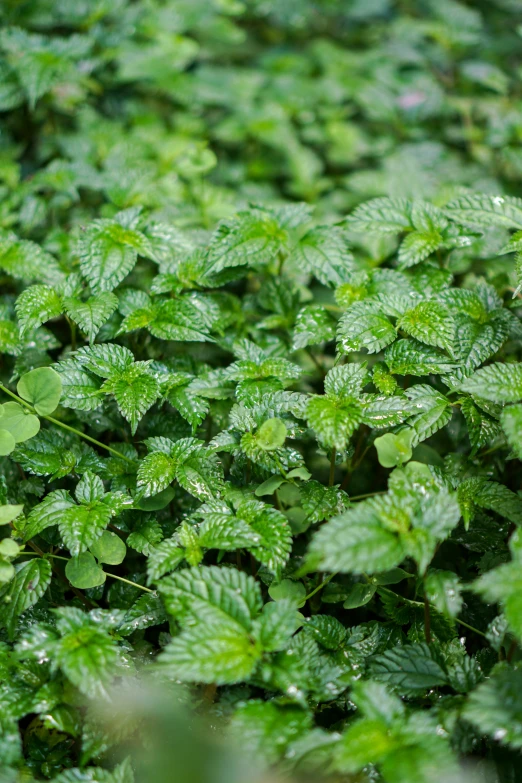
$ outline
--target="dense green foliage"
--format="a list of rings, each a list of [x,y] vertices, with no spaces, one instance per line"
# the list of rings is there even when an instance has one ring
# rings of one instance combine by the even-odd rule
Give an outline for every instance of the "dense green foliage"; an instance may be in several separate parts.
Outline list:
[[[243,0],[3,0],[0,18],[0,783],[40,780],[154,783],[152,772],[139,773],[140,733],[155,711],[138,699],[131,710],[121,694],[154,687],[209,719],[220,740],[237,738],[250,763],[286,775],[355,782],[422,783],[469,780],[515,783],[522,767],[522,494],[522,294],[522,11],[518,0]],[[206,783],[225,779],[217,764],[186,778]],[[246,771],[229,768],[227,780],[244,783]]]

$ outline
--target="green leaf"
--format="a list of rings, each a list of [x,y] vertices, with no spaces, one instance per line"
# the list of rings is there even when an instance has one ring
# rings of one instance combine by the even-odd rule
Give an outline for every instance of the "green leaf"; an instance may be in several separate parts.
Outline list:
[[[354,398],[339,398],[324,396],[315,396],[310,399],[307,408],[308,425],[313,428],[317,436],[325,445],[342,450],[346,448],[348,440],[358,426],[362,419],[363,409],[361,402]]]
[[[395,647],[373,658],[371,664],[371,670],[374,678],[405,691],[425,690],[433,687],[445,685],[447,681],[447,674],[430,646],[424,643],[416,643]]]
[[[499,602],[510,626],[519,639],[522,639],[522,576],[519,562],[511,562],[500,566],[482,575],[473,585],[473,589],[487,600],[491,602]]]
[[[354,231],[364,233],[368,232],[389,233],[399,233],[411,227],[410,214],[410,203],[404,199],[376,198],[358,206],[347,219],[347,225]]]
[[[350,590],[346,599],[343,601],[343,609],[354,609],[366,605],[373,597],[377,589],[377,585],[371,584],[356,583]]]
[[[163,535],[161,527],[155,517],[151,515],[147,515],[142,517],[127,539],[127,545],[141,553],[151,557],[156,550],[156,545],[162,541]]]
[[[516,197],[485,195],[478,194],[463,196],[447,204],[445,211],[450,218],[465,225],[474,226],[495,226],[516,229],[522,229],[522,200]]]
[[[17,618],[41,598],[51,581],[51,566],[48,560],[40,558],[32,558],[31,560],[15,564],[15,576],[9,583],[0,588],[0,624],[7,629],[11,638],[13,634]]]
[[[200,530],[200,543],[202,547],[229,550],[247,548],[255,558],[273,572],[278,572],[285,564],[289,556],[292,542],[290,528],[284,515],[275,509],[259,501],[251,500],[241,503],[233,515],[225,503],[216,502],[203,507],[199,512],[204,520]]]
[[[398,744],[397,739],[391,735],[386,724],[379,720],[364,719],[356,722],[348,728],[335,752],[334,768],[344,773],[355,773],[370,763],[378,764],[386,759],[388,755],[393,753],[397,750]]]
[[[90,552],[81,552],[78,556],[74,557],[67,562],[65,570],[66,576],[73,586],[82,589],[88,589],[96,587],[103,584],[106,580],[106,576],[102,569],[96,562],[93,556]]]
[[[24,408],[16,402],[9,402],[0,406],[0,429],[9,432],[13,437],[16,443],[23,442],[32,438],[40,431],[40,420],[35,416],[31,414]]]
[[[424,583],[424,587],[427,598],[441,614],[451,617],[455,617],[461,612],[463,601],[461,595],[462,586],[457,575],[450,571],[430,570],[427,575]]]
[[[404,552],[399,537],[384,527],[373,509],[366,501],[334,518],[322,527],[315,535],[310,546],[310,555],[320,558],[321,569],[328,571],[340,571],[348,573],[371,573],[383,571],[392,568],[400,563],[404,556]]]
[[[10,454],[14,450],[16,446],[16,442],[14,436],[7,430],[0,428],[0,456],[5,456]]]
[[[94,341],[101,327],[110,317],[114,313],[118,306],[118,298],[112,293],[105,291],[97,294],[84,301],[74,297],[64,297],[63,304],[66,314],[79,326],[82,331],[86,333],[90,342]]]
[[[300,269],[304,269],[315,276],[320,282],[326,285],[339,285],[347,280],[347,274],[354,268],[354,260],[347,243],[344,233],[340,228],[333,226],[319,226],[310,230],[298,241],[290,256],[293,263]]]
[[[58,524],[61,535],[65,544],[74,557],[89,548],[100,536],[109,523],[113,515],[110,507],[102,501],[94,501],[86,505],[73,505],[62,511]]]
[[[0,525],[4,525],[9,523],[18,517],[22,513],[23,509],[23,505],[16,505],[11,504],[7,505],[0,505]]]
[[[104,531],[100,537],[90,547],[90,551],[99,562],[114,565],[118,565],[124,561],[126,554],[126,546],[123,540],[117,535],[111,531]]]
[[[412,456],[412,443],[415,437],[415,430],[409,429],[405,429],[396,434],[388,433],[375,439],[374,444],[377,450],[379,462],[383,467],[390,468],[400,465],[410,460]]]
[[[253,672],[261,655],[261,649],[253,643],[248,634],[234,623],[223,622],[218,624],[200,624],[186,630],[172,640],[162,652],[158,661],[159,666],[163,666],[178,680],[189,682],[215,683],[219,685],[230,684],[247,680]]]
[[[35,285],[28,288],[20,294],[16,302],[16,312],[20,327],[20,334],[22,336],[38,327],[50,319],[59,317],[63,313],[62,303],[60,297],[52,287],[44,285]]]
[[[296,350],[304,348],[309,345],[314,345],[333,340],[335,336],[335,322],[328,311],[312,306],[306,306],[301,309],[296,317],[294,326],[293,349]]]
[[[463,716],[470,722],[483,734],[488,735],[497,742],[519,750],[522,746],[522,671],[507,666],[494,672],[493,676],[484,682],[474,691],[470,695],[467,703],[464,707]]]
[[[522,405],[509,405],[502,411],[501,420],[502,427],[507,438],[509,444],[519,459],[522,459]]]
[[[136,362],[123,370],[117,370],[105,381],[101,390],[107,394],[113,394],[120,412],[131,425],[131,430],[134,435],[141,419],[158,398],[160,390],[158,382],[148,369],[148,362]]]
[[[338,347],[345,353],[362,350],[364,348],[370,353],[377,353],[394,341],[397,336],[396,329],[383,312],[380,303],[371,301],[353,303],[339,321],[337,334],[339,343]]]
[[[385,361],[391,373],[402,375],[424,376],[431,374],[439,374],[451,372],[455,364],[441,351],[425,345],[412,339],[399,339],[385,351]]]
[[[32,370],[21,377],[17,385],[18,394],[25,400],[31,403],[39,415],[49,415],[53,413],[60,401],[62,390],[62,384],[60,376],[56,371],[48,367],[42,367]]]
[[[231,624],[248,631],[252,628],[252,622],[260,613],[262,605],[259,585],[252,577],[234,569],[206,566],[201,568],[186,569],[162,580],[158,589],[164,600],[168,612],[184,621],[187,617],[196,622],[223,622]]]
[[[341,513],[349,504],[349,499],[347,494],[338,487],[327,487],[314,480],[310,480],[300,487],[301,502],[307,516],[307,521],[311,524],[324,520]]]
[[[138,254],[147,255],[150,251],[146,238],[141,232],[129,229],[112,220],[96,220],[86,228],[78,244],[78,254],[80,258],[80,267],[83,275],[88,282],[94,294],[101,292],[112,291],[132,270],[136,263]]]
[[[211,239],[207,255],[207,269],[208,273],[214,274],[226,268],[241,265],[267,264],[275,257],[287,237],[286,232],[280,225],[276,219],[267,212],[258,209],[254,209],[249,212],[239,212],[236,217],[226,220],[219,224]]]
[[[250,757],[267,765],[272,765],[283,757],[289,745],[305,735],[311,727],[311,717],[309,712],[295,705],[287,704],[278,704],[272,701],[266,702],[254,699],[245,704],[240,705],[232,717],[230,731]]]
[[[282,601],[287,602],[296,608],[301,608],[305,605],[306,589],[302,583],[288,579],[284,579],[280,582],[273,582],[269,587],[268,592],[271,598],[276,602]]]
[[[408,420],[408,424],[413,430],[415,434],[411,445],[415,446],[432,435],[447,424],[450,420],[452,415],[451,403],[445,396],[426,384],[417,384],[407,389],[405,392],[413,407],[418,412]]]
[[[32,509],[27,519],[27,522],[23,530],[24,541],[27,541],[39,534],[47,528],[57,524],[62,520],[65,513],[72,508],[76,508],[74,502],[66,490],[55,490],[47,495],[44,500]]]
[[[107,700],[109,696],[108,689],[118,670],[119,655],[115,640],[100,626],[100,622],[77,609],[60,607],[56,612],[58,616],[57,627],[61,637],[54,647],[54,660],[66,676],[79,690],[82,694],[90,698],[99,698]]]
[[[148,583],[150,584],[156,581],[166,574],[174,571],[184,558],[184,550],[175,538],[170,538],[163,541],[155,546],[150,548],[147,561],[147,567]]]
[[[511,364],[505,364],[498,362],[481,369],[462,383],[461,388],[473,395],[495,402],[503,403],[516,402],[522,399],[522,364],[515,363]]]
[[[411,309],[407,310],[397,322],[397,327],[404,330],[408,334],[420,342],[450,351],[454,341],[455,324],[452,315],[447,307],[435,301],[421,302]]]
[[[266,451],[273,451],[283,446],[287,435],[287,429],[283,421],[278,418],[272,418],[266,420],[257,431],[256,436],[256,440],[260,448]]]
[[[147,497],[154,496],[163,491],[171,484],[176,475],[176,464],[168,454],[157,451],[146,456],[139,464],[137,476],[137,489]]]

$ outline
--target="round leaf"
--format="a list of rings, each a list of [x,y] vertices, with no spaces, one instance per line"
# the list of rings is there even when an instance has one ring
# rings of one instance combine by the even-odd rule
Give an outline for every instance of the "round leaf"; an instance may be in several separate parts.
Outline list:
[[[114,533],[109,531],[104,531],[100,538],[95,541],[90,547],[90,551],[99,562],[113,565],[117,565],[124,561],[126,553],[126,546],[122,539]]]
[[[9,538],[4,539],[0,540],[0,556],[7,558],[13,558],[17,556],[20,550],[19,546],[13,539]]]
[[[17,443],[25,441],[33,437],[39,432],[40,426],[40,421],[38,417],[30,413],[16,402],[9,402],[2,405],[3,413],[1,420],[1,428],[11,433]]]
[[[68,579],[73,586],[82,589],[86,589],[93,588],[102,584],[105,582],[106,576],[102,569],[97,563],[93,555],[89,552],[84,552],[68,561],[66,565],[65,572]]]
[[[392,468],[403,464],[412,458],[412,443],[415,433],[413,429],[406,429],[396,434],[392,433],[388,433],[375,439],[375,446],[377,450],[379,463],[386,468]]]
[[[0,506],[0,525],[7,524],[16,518],[23,510],[23,505],[10,505],[6,505]]]
[[[292,602],[297,608],[301,608],[305,602],[306,590],[303,584],[289,579],[283,579],[280,583],[271,585],[268,591],[271,598],[275,601],[286,599]]]
[[[14,577],[15,573],[14,566],[10,563],[4,560],[0,560],[0,584],[4,584],[10,581]]]
[[[352,588],[348,596],[343,604],[343,608],[348,609],[352,609],[360,607],[368,603],[376,592],[377,586],[372,584],[355,583]]]
[[[287,429],[283,421],[278,418],[271,418],[264,422],[259,429],[256,435],[256,441],[260,448],[267,451],[275,450],[284,445],[287,433]]]
[[[157,494],[147,498],[142,498],[135,502],[134,507],[145,511],[154,511],[161,510],[167,506],[175,496],[175,491],[170,485]]]
[[[4,429],[0,429],[0,456],[5,456],[11,453],[14,449],[16,445],[16,442],[13,436],[9,431]]]
[[[31,403],[39,414],[44,415],[48,415],[54,412],[59,403],[62,390],[62,382],[58,373],[51,368],[47,367],[41,367],[30,371],[21,377],[17,385],[18,394],[24,399]]]

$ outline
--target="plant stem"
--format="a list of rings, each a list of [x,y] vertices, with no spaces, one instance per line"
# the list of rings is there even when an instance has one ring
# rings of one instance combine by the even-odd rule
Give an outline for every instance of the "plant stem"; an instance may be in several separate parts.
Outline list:
[[[385,494],[387,493],[387,489],[382,491],[377,491],[358,495],[354,496],[350,496],[350,500],[360,500],[378,495]]]
[[[19,403],[32,413],[68,431],[73,433],[82,438],[108,451],[119,458],[128,462],[134,464],[133,460],[122,453],[82,432],[81,431],[50,416],[38,414],[35,408],[30,404],[17,395],[12,392],[0,383],[0,389]]]
[[[330,488],[334,483],[335,473],[336,451],[336,447],[332,447],[330,462],[329,483]]]
[[[56,576],[71,589],[73,593],[89,610],[95,608],[95,604],[94,604],[65,578],[55,566],[51,564],[52,569]],[[46,553],[30,540],[28,544],[34,551],[31,553],[24,553],[28,555],[35,555],[46,558]]]
[[[336,576],[338,572],[334,572],[322,581],[316,588],[306,595],[304,601],[307,601],[322,589]]]
[[[65,557],[44,552],[30,542],[27,543],[35,549],[35,552],[22,552],[22,554],[26,556],[37,555],[46,558],[50,558],[67,562],[72,558]],[[155,591],[151,589],[132,581],[120,576],[104,571],[107,576],[115,579],[121,581],[148,593],[155,594]],[[71,584],[71,588],[75,591],[76,589]]]
[[[424,627],[425,639],[428,645],[432,642],[431,634],[431,627],[430,604],[425,594],[424,599]]]
[[[483,638],[487,638],[486,634],[478,629],[457,618],[455,618],[457,623],[477,634],[483,637]]]

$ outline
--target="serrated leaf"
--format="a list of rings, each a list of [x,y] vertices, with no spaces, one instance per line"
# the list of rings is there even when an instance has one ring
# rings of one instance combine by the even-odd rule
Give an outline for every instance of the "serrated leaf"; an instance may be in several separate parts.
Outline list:
[[[303,268],[314,276],[325,285],[338,285],[346,281],[348,271],[353,269],[354,261],[353,256],[348,248],[347,242],[344,233],[340,228],[333,226],[319,226],[310,230],[298,241],[291,254],[291,259],[299,268]]]
[[[386,570],[399,564],[405,555],[399,537],[384,527],[372,508],[365,503],[360,503],[355,507],[332,519],[315,534],[310,546],[310,554],[320,559],[322,570],[350,573],[372,573]]]
[[[455,617],[460,613],[463,601],[461,595],[462,586],[457,575],[450,571],[430,570],[427,575],[424,584],[425,593],[428,599],[440,613],[451,617]]]
[[[514,229],[522,229],[522,200],[515,197],[477,194],[477,195],[462,196],[446,205],[445,212],[451,219],[463,224],[471,226],[496,226]]]
[[[462,383],[461,388],[473,395],[495,402],[503,403],[516,402],[522,399],[522,364],[515,363],[511,364],[505,364],[498,362],[481,369]]]
[[[90,342],[94,341],[102,325],[107,321],[117,308],[118,304],[118,298],[112,293],[105,291],[97,294],[84,301],[73,297],[64,297],[63,304],[66,313],[87,335]]]
[[[352,304],[344,315],[340,319],[337,332],[340,349],[345,353],[362,350],[364,348],[370,353],[377,353],[394,341],[397,336],[396,329],[384,313],[379,303],[371,301],[363,301]]]
[[[66,490],[55,490],[47,495],[43,501],[33,508],[28,517],[23,531],[24,541],[27,541],[39,534],[48,527],[59,524],[65,512],[75,506],[74,502]]]
[[[413,308],[406,311],[397,323],[397,327],[404,330],[409,335],[423,343],[447,350],[451,350],[453,344],[455,327],[454,320],[447,307],[435,301],[426,301],[418,304]]]
[[[431,374],[440,374],[450,372],[454,367],[453,361],[441,351],[411,339],[400,339],[386,349],[384,359],[391,373],[402,375],[424,376]]]
[[[324,342],[328,342],[334,339],[335,335],[335,322],[328,312],[318,307],[310,306],[306,306],[301,309],[296,317],[294,326],[293,349],[296,350],[304,348],[309,345],[315,345]]]
[[[493,676],[471,693],[463,712],[465,718],[478,728],[481,733],[489,735],[496,741],[517,749],[522,748],[522,671],[508,667],[495,672]]]
[[[341,450],[345,448],[350,437],[357,428],[363,417],[363,407],[360,401],[355,398],[338,398],[326,396],[314,396],[309,401],[307,408],[308,425],[313,428],[317,436],[324,444]]]
[[[371,662],[371,669],[373,676],[377,679],[406,691],[415,690],[425,690],[433,687],[445,685],[447,681],[447,675],[430,646],[424,643],[399,646],[387,651],[381,655],[374,657]]]
[[[520,460],[522,457],[522,405],[511,405],[504,408],[501,417],[501,421],[502,427],[509,443]]]
[[[125,228],[115,221],[104,219],[95,221],[86,228],[78,244],[78,254],[80,258],[80,267],[83,275],[88,282],[94,294],[105,291],[112,291],[133,269],[137,261],[138,253],[147,254],[149,249],[146,238],[141,232]]]
[[[45,322],[62,314],[63,309],[60,297],[52,287],[44,285],[35,285],[28,288],[20,294],[16,302],[16,312],[20,327],[20,334],[22,336],[38,327]]]
[[[59,521],[59,530],[65,544],[74,557],[89,548],[101,535],[103,531],[108,525],[113,515],[109,506],[101,501],[94,501],[86,505],[74,505],[62,511]]]
[[[41,558],[35,558],[15,565],[15,576],[9,583],[0,588],[0,624],[8,629],[9,635],[13,635],[16,619],[25,611],[36,603],[43,595],[51,580],[51,566],[49,561]]]
[[[124,369],[113,372],[100,389],[107,394],[112,394],[116,401],[119,411],[131,425],[131,430],[134,435],[141,419],[158,398],[160,391],[157,379],[149,371],[146,362],[136,362]]]
[[[406,230],[411,227],[410,210],[410,203],[404,199],[376,198],[358,206],[347,219],[347,226],[354,231],[359,232],[397,233]]]

